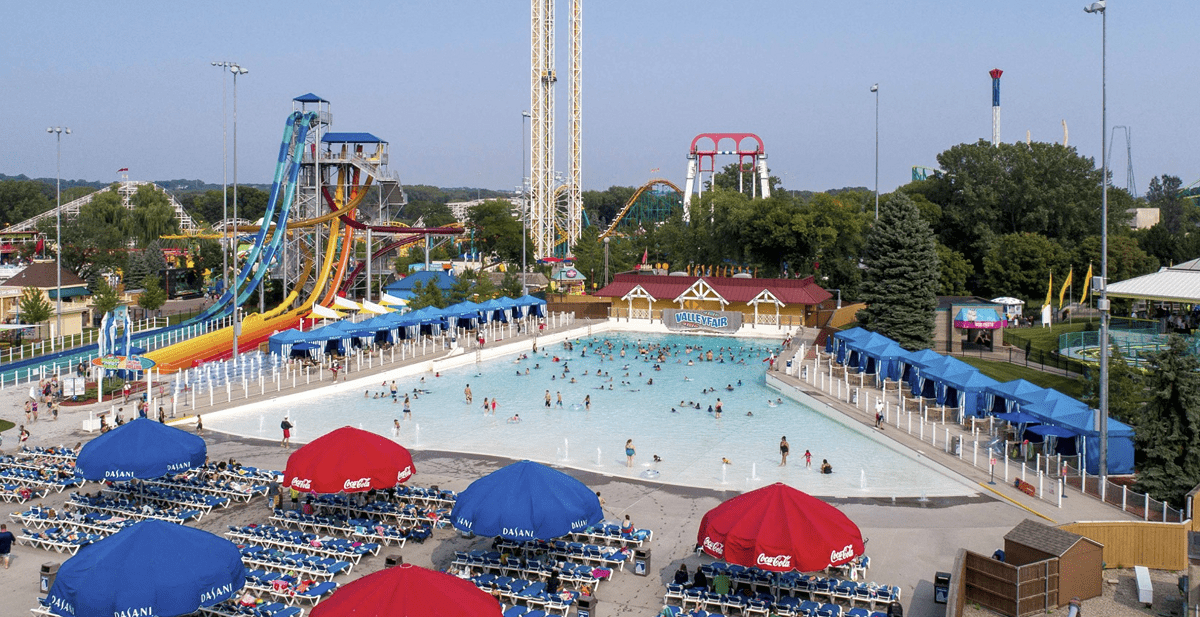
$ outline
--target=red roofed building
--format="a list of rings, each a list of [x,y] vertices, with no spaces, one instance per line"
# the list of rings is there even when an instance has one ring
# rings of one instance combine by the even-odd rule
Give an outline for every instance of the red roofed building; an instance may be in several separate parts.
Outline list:
[[[665,308],[732,311],[742,312],[746,324],[785,325],[816,325],[816,306],[831,298],[832,294],[816,284],[812,276],[801,279],[768,279],[739,276],[720,277],[645,274],[630,272],[615,275],[614,281],[593,295],[611,298],[616,316],[638,319],[660,318],[660,311]]]

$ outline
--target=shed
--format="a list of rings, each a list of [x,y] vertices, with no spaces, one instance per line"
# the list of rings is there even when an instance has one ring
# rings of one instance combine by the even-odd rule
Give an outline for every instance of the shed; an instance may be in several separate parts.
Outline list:
[[[1005,535],[1005,556],[1008,563],[1019,566],[1055,557],[1059,559],[1059,606],[1065,605],[1073,597],[1084,599],[1101,596],[1102,589],[1103,545],[1088,538],[1026,518]]]

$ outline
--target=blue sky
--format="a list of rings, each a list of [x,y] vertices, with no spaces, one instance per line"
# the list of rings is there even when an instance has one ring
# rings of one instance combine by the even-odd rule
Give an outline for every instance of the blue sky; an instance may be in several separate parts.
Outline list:
[[[221,80],[226,78],[209,61],[233,59],[252,71],[239,79],[239,180],[268,183],[292,97],[312,91],[332,101],[336,131],[369,131],[391,142],[392,166],[406,183],[510,189],[521,183],[521,110],[529,108],[529,6],[526,2],[488,1],[321,3],[244,2],[160,3],[30,2],[5,11],[5,35],[0,41],[0,73],[7,118],[0,173],[54,176],[54,146],[45,126],[70,125],[62,153],[63,177],[108,180],[119,167],[130,167],[133,179],[197,178],[221,182]],[[640,184],[657,175],[683,184],[689,141],[700,132],[743,131],[759,133],[765,143],[771,169],[789,188],[818,190],[874,183],[874,99],[868,87],[880,83],[880,189],[884,192],[908,181],[912,165],[936,167],[936,155],[952,145],[990,137],[990,68],[1002,68],[1002,140],[1060,141],[1065,118],[1071,141],[1085,156],[1100,156],[1100,17],[1083,13],[1084,0],[954,1],[780,1],[586,0],[584,8],[584,188]],[[1108,27],[1109,125],[1131,125],[1138,190],[1162,172],[1181,176],[1185,184],[1200,179],[1194,37],[1200,6],[1185,0],[1111,1]],[[567,0],[558,0],[559,166],[566,169]],[[1124,136],[1113,150],[1114,183],[1125,185]]]

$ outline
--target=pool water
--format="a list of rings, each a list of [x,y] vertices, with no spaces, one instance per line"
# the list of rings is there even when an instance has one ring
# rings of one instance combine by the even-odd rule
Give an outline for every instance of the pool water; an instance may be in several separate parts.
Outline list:
[[[960,480],[878,443],[804,405],[784,398],[764,384],[765,361],[778,345],[748,338],[608,333],[574,343],[573,351],[562,344],[459,369],[396,379],[400,397],[394,403],[389,391],[392,378],[384,375],[367,390],[320,391],[301,401],[266,403],[205,416],[207,427],[243,435],[276,439],[285,413],[295,426],[292,439],[303,443],[346,424],[395,438],[408,448],[475,453],[534,460],[616,475],[684,485],[744,490],[780,481],[821,496],[933,496],[973,494]],[[661,347],[667,357],[661,362],[637,351],[648,345]],[[787,466],[780,466],[779,442],[786,435],[791,448]],[[636,451],[633,467],[626,467],[625,440],[632,439]],[[498,401],[494,415],[483,414],[484,397]],[[835,472],[824,476],[816,471],[826,458]],[[719,419],[707,410],[720,399],[724,411]],[[411,419],[403,417],[404,393],[410,395]],[[812,468],[805,468],[804,450],[812,452]],[[465,402],[464,388],[469,384],[474,402]],[[550,391],[551,407],[545,407],[545,390]],[[711,349],[713,362],[702,358]],[[687,352],[688,345],[704,347]]]

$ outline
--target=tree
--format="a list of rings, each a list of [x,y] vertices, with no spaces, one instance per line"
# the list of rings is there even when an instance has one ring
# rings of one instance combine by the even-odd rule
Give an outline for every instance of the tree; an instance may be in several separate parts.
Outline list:
[[[1000,296],[1011,296],[1028,301],[1031,306],[1041,306],[1053,271],[1060,277],[1066,277],[1069,260],[1061,246],[1041,235],[1026,232],[1002,235],[996,238],[984,259],[984,277],[989,283],[988,291],[989,297]],[[1056,295],[1060,289],[1056,287],[1053,291]]]
[[[436,284],[431,281],[428,285],[417,282],[412,289],[413,297],[409,300],[408,305],[411,310],[415,310],[426,307],[431,306],[435,308],[445,308],[448,304],[442,291]]]
[[[514,299],[519,298],[523,296],[522,282],[519,274],[515,273],[510,269],[503,278],[499,290],[502,295]]]
[[[1146,195],[1147,207],[1158,208],[1160,215],[1160,224],[1172,235],[1178,236],[1191,231],[1196,231],[1197,220],[1200,216],[1193,205],[1189,205],[1181,193],[1182,182],[1179,177],[1164,174],[1160,177],[1152,178]]]
[[[48,320],[54,313],[54,308],[41,290],[34,287],[25,287],[22,291],[19,303],[21,318],[24,323],[37,324]]]
[[[468,212],[468,220],[476,229],[474,240],[481,245],[485,253],[493,254],[504,263],[520,263],[522,228],[521,222],[512,215],[512,206],[509,202],[500,200],[488,200],[477,206],[472,207]],[[527,240],[528,246],[532,246],[532,241]]]
[[[93,297],[92,305],[97,315],[103,315],[108,313],[115,309],[120,303],[120,298],[114,288],[102,277],[98,277],[96,284],[96,291]]]
[[[147,311],[155,311],[164,305],[167,299],[166,291],[162,288],[160,280],[157,275],[151,275],[144,278],[141,282],[143,292],[139,298],[138,305]]]
[[[465,271],[455,282],[451,287],[448,295],[446,299],[448,305],[454,305],[469,300],[474,286],[474,279],[470,271]]]
[[[62,257],[63,265],[85,279],[90,279],[93,274],[111,272],[124,267],[126,260],[125,250],[128,237],[125,231],[125,222],[127,211],[122,204],[120,196],[114,190],[106,190],[95,195],[90,202],[81,208],[78,216],[71,220],[62,222]],[[48,219],[39,224],[39,230],[52,238],[55,220]]]
[[[1159,260],[1142,250],[1133,236],[1109,234],[1108,243],[1108,279],[1110,283],[1121,281],[1157,271],[1159,267]],[[1075,268],[1086,272],[1086,264],[1095,264],[1095,274],[1099,274],[1101,259],[1101,237],[1091,236],[1080,240],[1074,259]],[[1091,284],[1080,279],[1080,283]]]
[[[967,287],[967,281],[974,275],[974,267],[962,254],[938,242],[936,247],[940,268],[939,290],[938,295],[957,296],[970,294]]]
[[[475,278],[471,291],[471,301],[478,303],[482,303],[495,298],[499,291],[495,285],[488,276],[482,274]]]
[[[51,209],[54,205],[54,187],[39,181],[27,180],[2,180],[0,184],[0,227],[20,222]]]
[[[740,163],[731,163],[725,165],[722,170],[713,175],[712,182],[708,183],[708,190],[714,190],[714,183],[716,188],[741,193],[749,197],[753,194],[759,198],[763,198],[760,181],[756,170],[752,164],[747,163],[748,169],[741,169]],[[782,184],[781,178],[774,176],[770,176],[768,171],[768,185],[773,196],[778,192]]]
[[[1185,495],[1200,481],[1200,448],[1194,447],[1200,437],[1200,360],[1188,350],[1186,341],[1178,336],[1171,336],[1166,349],[1148,357],[1147,386],[1149,396],[1138,424],[1135,438],[1141,457],[1138,473],[1138,487],[1155,498],[1182,507]]]
[[[450,208],[443,203],[427,201],[410,202],[404,208],[403,213],[406,220],[413,223],[420,222],[421,226],[432,227],[440,227],[456,222],[454,215]]]
[[[856,315],[863,326],[891,338],[910,351],[931,347],[940,274],[936,245],[933,234],[911,199],[902,193],[891,196],[881,207],[879,220],[868,234],[863,259],[865,270],[860,297],[868,306]]]
[[[1142,410],[1146,397],[1143,375],[1138,369],[1129,365],[1122,354],[1118,345],[1112,344],[1109,365],[1109,412],[1111,416],[1129,425],[1138,431],[1142,416]],[[1092,408],[1099,408],[1099,369],[1090,367],[1086,372],[1083,402]]]
[[[178,233],[179,224],[169,197],[162,191],[150,184],[140,186],[130,200],[133,207],[125,218],[125,229],[139,247],[145,247],[162,236]]]

